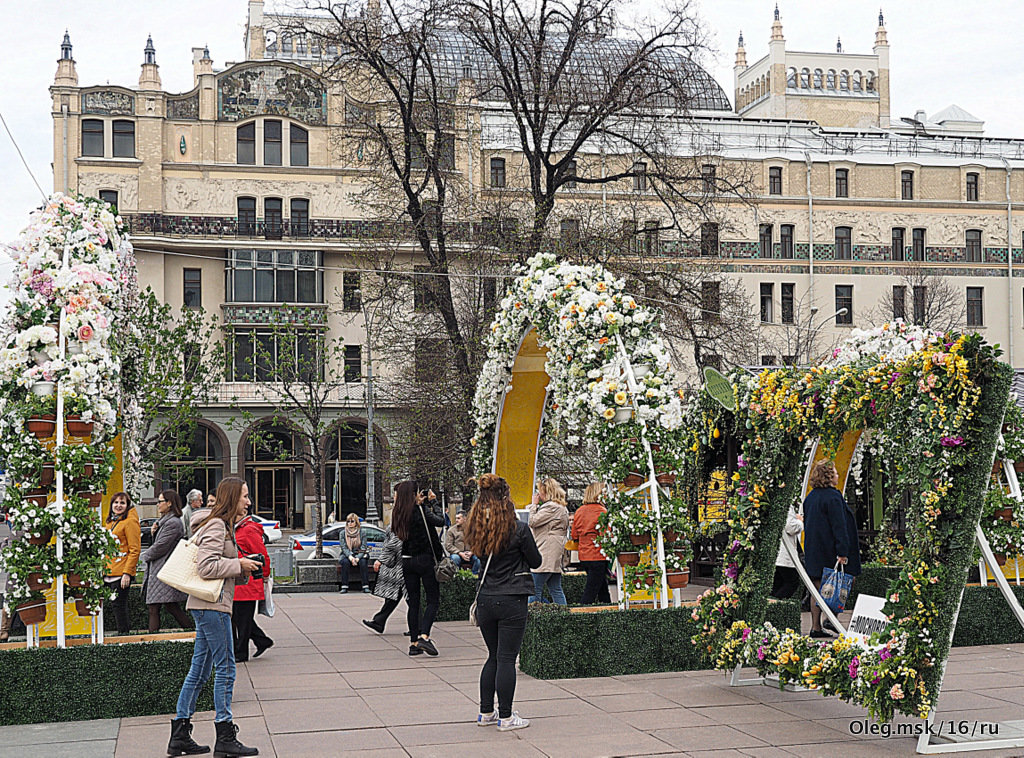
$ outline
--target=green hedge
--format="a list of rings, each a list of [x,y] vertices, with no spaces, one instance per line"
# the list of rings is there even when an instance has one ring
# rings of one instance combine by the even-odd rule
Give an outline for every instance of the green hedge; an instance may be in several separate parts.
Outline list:
[[[440,604],[436,621],[468,621],[469,615],[469,609],[474,599],[476,590],[476,579],[460,575],[441,585]],[[586,582],[586,575],[582,573],[563,574],[562,585],[567,601],[571,605],[578,605],[582,597]],[[550,599],[550,595],[545,588],[545,596]]]
[[[69,648],[43,648],[0,651],[0,724],[5,725],[115,718],[173,713],[181,686],[189,669],[194,647],[193,642],[158,642],[103,646],[88,645]],[[198,711],[213,709],[212,677],[200,693]]]
[[[128,606],[130,631],[148,631],[148,609],[143,599],[140,585],[134,584],[129,587],[129,597]],[[177,622],[165,609],[161,609],[161,631],[175,630],[180,628]],[[104,629],[106,633],[116,632],[116,623],[112,608],[108,605],[104,610]]]
[[[697,670],[711,667],[707,658],[690,641],[698,626],[691,618],[692,608],[574,613],[559,607],[531,608],[520,656],[520,667],[526,673],[537,678],[551,679],[611,676],[640,673]],[[781,628],[799,628],[801,619],[799,605],[795,600],[769,602],[765,619]]]

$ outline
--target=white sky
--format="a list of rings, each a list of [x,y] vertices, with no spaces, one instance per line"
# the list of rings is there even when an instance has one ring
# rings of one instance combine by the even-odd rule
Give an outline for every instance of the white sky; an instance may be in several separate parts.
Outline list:
[[[191,46],[209,45],[215,68],[243,58],[243,38],[247,4],[245,0],[183,0],[152,2],[109,0],[103,3],[68,0],[4,1],[4,21],[8,30],[0,63],[0,110],[45,193],[53,189],[52,158],[53,127],[49,94],[65,27],[70,32],[80,85],[113,84],[136,85],[147,34],[153,34],[164,89],[175,93],[192,89]],[[923,108],[930,115],[954,102],[984,121],[987,136],[1024,136],[1024,49],[1018,36],[1024,27],[1024,3],[1019,0],[979,0],[968,5],[959,0],[891,0],[883,3],[890,46],[892,116],[898,118]],[[859,0],[782,0],[779,4],[788,50],[831,52],[839,35],[846,52],[871,52],[879,8]],[[717,59],[707,64],[732,101],[733,62],[738,32],[744,32],[748,62],[752,63],[766,54],[775,3],[768,0],[695,0],[718,49]],[[28,212],[42,200],[5,133],[0,130],[0,241],[10,242],[26,223]],[[0,281],[6,282],[11,268],[10,261],[0,254]],[[657,0],[640,0],[639,7],[661,8]]]

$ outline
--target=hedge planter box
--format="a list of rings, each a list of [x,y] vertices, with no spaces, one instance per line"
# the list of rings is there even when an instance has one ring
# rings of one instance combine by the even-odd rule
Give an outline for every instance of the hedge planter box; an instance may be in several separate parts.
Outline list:
[[[440,585],[440,602],[436,622],[459,621],[468,623],[470,606],[474,599],[476,588],[476,579],[457,574],[453,579]],[[562,587],[568,603],[572,605],[578,605],[586,585],[586,575],[582,571],[562,574]],[[553,602],[545,586],[543,595],[548,603]]]

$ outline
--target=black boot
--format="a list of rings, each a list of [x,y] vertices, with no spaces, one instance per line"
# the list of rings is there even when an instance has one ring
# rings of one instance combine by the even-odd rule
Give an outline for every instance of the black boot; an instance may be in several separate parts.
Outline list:
[[[209,746],[198,745],[191,737],[192,726],[189,719],[174,719],[171,723],[171,735],[168,745],[167,752],[169,756],[176,756],[205,754],[210,752]]]
[[[230,721],[224,722],[215,722],[216,734],[216,740],[214,751],[214,758],[230,758],[236,756],[253,756],[259,754],[259,749],[245,746],[237,740],[238,727]]]

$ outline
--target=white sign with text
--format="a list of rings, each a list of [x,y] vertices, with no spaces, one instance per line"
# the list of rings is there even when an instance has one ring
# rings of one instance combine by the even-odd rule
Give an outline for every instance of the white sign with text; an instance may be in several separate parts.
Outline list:
[[[856,601],[848,628],[848,635],[863,645],[869,647],[868,640],[873,633],[882,632],[888,627],[890,622],[883,610],[885,603],[885,598],[863,594],[859,594]]]

